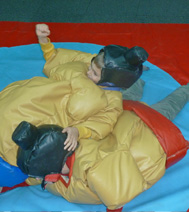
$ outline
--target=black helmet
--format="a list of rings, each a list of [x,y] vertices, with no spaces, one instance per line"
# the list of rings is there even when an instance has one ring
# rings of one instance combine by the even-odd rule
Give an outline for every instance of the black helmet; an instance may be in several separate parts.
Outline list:
[[[59,126],[55,125],[42,125],[37,127],[23,120],[17,127],[13,133],[12,138],[15,143],[19,146],[17,158],[17,164],[20,169],[26,174],[31,177],[36,177],[43,178],[44,182],[47,175],[60,174],[63,167],[66,161],[68,156],[69,156],[73,153],[72,151],[64,150],[64,141],[66,140],[67,134],[62,132],[63,128]]]
[[[136,46],[129,49],[129,48],[117,45],[108,45],[101,49],[100,52],[104,52],[104,66],[102,69],[101,78],[98,84],[101,84],[105,82],[113,83],[115,87],[129,88],[132,84],[138,80],[142,73],[142,63],[146,61],[148,57],[148,53],[141,47]]]

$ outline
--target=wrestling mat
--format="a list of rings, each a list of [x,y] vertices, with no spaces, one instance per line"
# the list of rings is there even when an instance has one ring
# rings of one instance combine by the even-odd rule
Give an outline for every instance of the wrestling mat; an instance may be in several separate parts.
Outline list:
[[[124,206],[123,211],[186,211],[189,207],[189,153],[181,161],[168,169],[162,179],[149,189],[141,194]],[[43,191],[40,186],[31,186],[27,187],[22,187],[0,194],[0,211],[106,211],[106,207],[103,205],[87,205],[70,203],[61,197],[54,196],[47,191]],[[0,48],[0,90],[1,90],[14,81],[28,79],[37,76],[44,76],[42,70],[45,62],[39,44],[18,46],[9,48],[5,47]],[[144,93],[141,101],[145,102],[150,105],[160,100],[181,85],[167,73],[149,62],[144,63],[151,69],[143,73],[142,78],[145,82]],[[189,140],[189,102],[178,115],[175,119],[174,122],[182,132],[186,140]],[[101,45],[82,43],[54,43],[56,48],[60,47],[79,50],[92,53],[97,53],[102,47]]]

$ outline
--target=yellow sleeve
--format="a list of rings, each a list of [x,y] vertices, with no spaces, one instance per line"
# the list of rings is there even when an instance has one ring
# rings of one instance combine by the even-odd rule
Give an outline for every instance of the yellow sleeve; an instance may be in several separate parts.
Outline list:
[[[44,57],[46,61],[48,60],[55,54],[56,50],[54,47],[54,46],[51,42],[49,38],[48,39],[48,43],[40,43],[41,49],[43,52]]]
[[[76,126],[77,130],[78,128],[79,134],[79,139],[85,139],[91,137],[92,132],[91,131],[91,130],[86,127],[80,126]]]

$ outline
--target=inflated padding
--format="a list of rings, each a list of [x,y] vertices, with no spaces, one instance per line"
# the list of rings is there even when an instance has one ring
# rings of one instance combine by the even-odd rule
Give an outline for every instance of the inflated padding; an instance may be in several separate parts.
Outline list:
[[[168,168],[176,163],[183,158],[186,154],[189,147],[189,142],[185,140],[185,139],[180,130],[169,120],[158,112],[151,108],[139,102],[129,100],[125,100],[124,102],[123,100],[123,106],[125,110],[127,110],[134,111],[152,130],[157,137],[162,147],[167,155],[166,168]]]

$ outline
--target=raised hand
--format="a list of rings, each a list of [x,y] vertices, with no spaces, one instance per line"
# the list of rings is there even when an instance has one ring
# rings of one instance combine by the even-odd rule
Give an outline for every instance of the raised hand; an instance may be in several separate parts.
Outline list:
[[[43,43],[47,43],[48,41],[47,37],[50,35],[50,31],[48,25],[44,24],[37,24],[36,27],[36,34],[38,38],[39,42]]]

